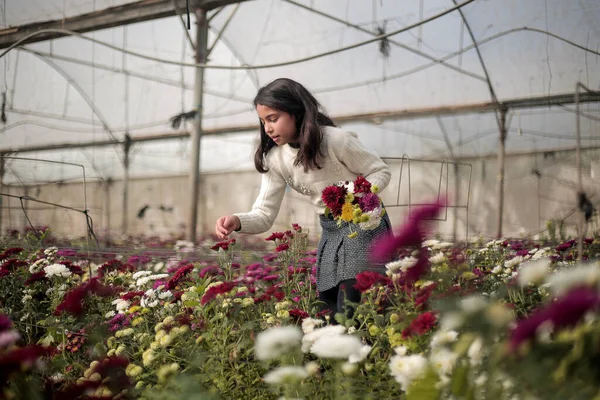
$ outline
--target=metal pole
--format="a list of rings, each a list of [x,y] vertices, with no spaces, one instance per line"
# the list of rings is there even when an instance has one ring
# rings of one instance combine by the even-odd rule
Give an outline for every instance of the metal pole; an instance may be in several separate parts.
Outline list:
[[[0,154],[0,193],[4,193],[4,154]],[[4,211],[4,196],[0,196],[0,236],[2,236],[2,214]]]
[[[195,123],[195,128],[191,133],[191,160],[189,178],[190,195],[189,202],[189,214],[186,238],[188,241],[195,242],[197,225],[200,172],[200,150],[202,130],[203,93],[204,83],[204,68],[196,68],[195,75],[194,105],[197,112]],[[195,10],[197,27],[196,38],[195,59],[196,63],[203,64],[207,62],[208,30],[207,14],[205,9],[199,8]]]
[[[581,150],[580,114],[580,89],[582,85],[579,81],[576,85],[575,96],[576,124],[576,156],[577,174],[578,196],[578,205],[579,203],[579,198],[583,193],[582,165]],[[585,219],[583,210],[579,207],[578,218],[578,245],[577,260],[582,262],[583,252],[583,245],[584,235]]]
[[[453,231],[452,235],[454,244],[456,243],[458,238],[457,231],[458,233],[458,219],[459,205],[460,197],[459,193],[460,187],[459,171],[459,167],[458,163],[456,159],[454,159],[455,186],[454,191],[454,206]],[[448,164],[447,167],[448,169]]]
[[[497,223],[497,232],[496,236],[499,240],[502,237],[503,225],[504,190],[505,153],[505,145],[507,134],[506,118],[508,109],[504,108],[500,110],[500,130],[498,156],[498,183],[497,192],[498,200]]]
[[[112,179],[108,178],[104,183],[105,199],[104,203],[105,217],[105,241],[107,248],[110,244],[110,211],[111,213],[110,206],[110,189],[112,185]]]
[[[3,181],[5,169],[5,163],[4,154],[0,154],[0,192],[4,193],[3,186]],[[0,196],[0,236],[2,236],[2,221],[4,205],[4,196]]]
[[[128,206],[129,172],[130,158],[131,138],[129,134],[125,134],[124,147],[124,157],[123,161],[124,169],[123,188],[122,207],[122,234],[127,234],[128,226]]]

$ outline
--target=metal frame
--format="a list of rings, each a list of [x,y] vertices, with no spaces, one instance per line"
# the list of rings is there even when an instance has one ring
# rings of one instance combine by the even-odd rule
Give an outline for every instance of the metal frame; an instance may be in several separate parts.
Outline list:
[[[468,240],[470,193],[471,189],[473,168],[472,164],[453,162],[455,161],[442,160],[420,159],[412,159],[405,154],[401,157],[382,157],[383,161],[393,160],[400,161],[400,174],[398,180],[398,186],[396,198],[396,204],[386,204],[386,208],[401,207],[408,207],[409,211],[415,206],[432,205],[429,203],[412,203],[411,176],[411,161],[415,162],[432,163],[440,163],[440,173],[438,183],[437,200],[440,201],[443,174],[445,165],[446,169],[446,198],[448,194],[449,182],[449,166],[454,164],[457,168],[462,166],[469,168],[469,174],[467,194],[466,205],[457,204],[451,205],[446,202],[444,206],[444,216],[439,218],[434,218],[431,220],[443,221],[447,221],[448,213],[448,208],[462,209],[463,207],[466,211],[466,229],[465,238]],[[408,170],[408,203],[400,204],[400,195],[405,161],[406,161]],[[458,188],[459,177],[457,173],[456,178],[456,185]]]

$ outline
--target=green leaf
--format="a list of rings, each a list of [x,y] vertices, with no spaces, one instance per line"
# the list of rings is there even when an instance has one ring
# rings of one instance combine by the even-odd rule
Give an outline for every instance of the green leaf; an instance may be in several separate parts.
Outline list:
[[[199,305],[200,303],[199,301],[195,300],[186,300],[184,303],[185,306],[188,307],[194,307]]]
[[[451,389],[454,396],[461,397],[465,395],[468,389],[468,370],[469,368],[468,364],[462,364],[458,365],[453,374],[451,384]]]
[[[439,380],[438,376],[434,370],[429,367],[424,377],[418,380],[413,381],[409,387],[406,393],[407,400],[438,400],[440,395],[440,391],[436,386]]]

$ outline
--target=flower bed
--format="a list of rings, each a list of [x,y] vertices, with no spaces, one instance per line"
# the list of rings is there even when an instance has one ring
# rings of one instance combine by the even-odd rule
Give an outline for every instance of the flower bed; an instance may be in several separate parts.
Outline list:
[[[600,326],[598,322],[600,267],[596,261],[577,265],[575,241],[502,240],[458,245],[423,238],[423,222],[433,210],[419,210],[421,214],[397,231],[396,239],[376,246],[374,256],[395,252],[397,260],[388,264],[385,271],[360,273],[356,284],[364,297],[351,320],[339,315],[335,325],[325,317],[315,293],[315,252],[298,224],[286,232],[272,232],[265,241],[272,252],[243,251],[235,240],[194,247],[195,258],[190,261],[190,244],[175,242],[168,252],[148,252],[92,262],[78,252],[33,246],[22,236],[18,248],[7,239],[0,251],[0,397],[24,398],[218,398],[223,399],[328,398],[399,398],[420,399],[457,398],[591,398],[600,392],[598,353]],[[588,238],[584,245],[584,258],[598,259],[600,240]]]

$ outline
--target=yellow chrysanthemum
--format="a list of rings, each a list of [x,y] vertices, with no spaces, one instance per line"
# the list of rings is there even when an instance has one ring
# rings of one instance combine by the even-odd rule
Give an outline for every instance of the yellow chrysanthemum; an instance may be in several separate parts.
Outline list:
[[[351,193],[347,193],[345,197],[345,202],[348,203],[352,203],[354,200],[354,195]]]
[[[379,191],[379,186],[377,185],[372,185],[371,188],[371,192],[375,194],[377,194]]]
[[[353,213],[353,214],[355,218],[360,217],[361,217],[362,213],[362,210],[357,206],[355,206]]]
[[[341,219],[344,221],[349,222],[353,220],[353,208],[352,204],[348,203],[344,203],[343,207],[342,208]]]

